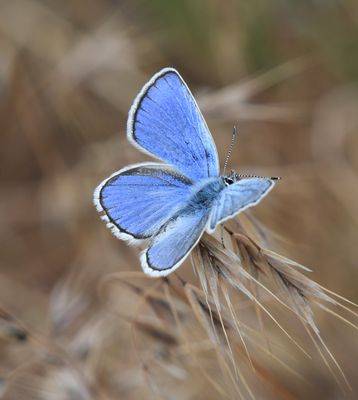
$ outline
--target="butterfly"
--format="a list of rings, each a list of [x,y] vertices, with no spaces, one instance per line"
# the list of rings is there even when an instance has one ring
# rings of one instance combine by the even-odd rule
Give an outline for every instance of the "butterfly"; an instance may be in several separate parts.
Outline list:
[[[188,256],[205,231],[212,233],[219,224],[261,201],[273,187],[275,178],[255,177],[248,177],[232,172],[228,175],[220,176],[218,155],[216,147],[207,125],[190,90],[178,72],[172,68],[164,68],[148,81],[137,96],[130,110],[127,125],[127,139],[141,151],[153,156],[163,162],[149,162],[130,165],[116,172],[99,184],[94,193],[94,204],[115,236],[135,244],[145,243],[146,247],[140,258],[142,267],[145,273],[154,277],[166,276],[178,268]]]

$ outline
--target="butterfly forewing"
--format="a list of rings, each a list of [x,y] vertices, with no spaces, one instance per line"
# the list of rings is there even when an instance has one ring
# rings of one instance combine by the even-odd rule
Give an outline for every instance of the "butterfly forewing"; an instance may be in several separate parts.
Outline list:
[[[95,203],[99,211],[103,211],[106,219],[116,236],[123,239],[145,239],[151,237],[174,212],[185,205],[191,195],[191,181],[173,169],[160,164],[151,164],[147,163],[127,167],[114,174],[99,185],[95,193]]]
[[[167,68],[155,75],[144,87],[135,101],[129,114],[128,127],[128,138],[141,149],[173,166],[186,176],[194,181],[219,175],[219,160],[214,142],[203,117],[194,99],[187,86],[175,69]]]

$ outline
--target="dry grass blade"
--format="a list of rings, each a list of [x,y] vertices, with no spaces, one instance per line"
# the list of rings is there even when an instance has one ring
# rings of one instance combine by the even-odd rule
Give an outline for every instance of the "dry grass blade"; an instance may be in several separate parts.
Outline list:
[[[18,342],[23,342],[27,340],[29,334],[26,328],[12,315],[2,307],[0,305],[0,340],[4,340],[9,341],[7,340]]]
[[[208,251],[213,259],[217,269],[224,278],[225,281],[229,286],[238,290],[246,296],[264,312],[281,330],[306,356],[310,358],[309,354],[304,349],[286,330],[267,308],[256,298],[254,293],[251,290],[251,282],[253,281],[261,287],[266,288],[260,282],[241,266],[240,258],[227,248],[223,248],[221,243],[214,238],[208,235],[204,235],[202,241],[204,244],[205,251]],[[272,293],[273,297],[278,300],[277,296]],[[282,300],[280,304],[284,304]]]
[[[193,252],[192,263],[195,271],[200,281],[203,292],[202,297],[197,289],[187,286],[186,291],[193,310],[204,327],[215,346],[223,346],[226,341],[228,353],[236,371],[235,357],[231,345],[232,335],[235,331],[242,344],[242,350],[253,366],[243,335],[243,331],[234,309],[230,296],[229,288],[237,290],[248,297],[251,302],[261,310],[307,355],[306,351],[296,341],[282,326],[269,310],[262,303],[259,299],[259,290],[265,290],[279,304],[292,311],[303,324],[324,362],[339,384],[335,371],[331,367],[325,355],[329,358],[347,386],[350,387],[343,371],[330,350],[322,339],[314,315],[312,306],[316,305],[351,326],[357,329],[355,324],[331,310],[325,304],[336,306],[345,307],[332,297],[317,283],[305,276],[301,271],[310,271],[308,268],[261,246],[247,235],[244,224],[238,222],[239,229],[237,233],[226,228],[231,238],[230,248],[223,248],[222,244],[212,236],[204,235],[200,243]],[[264,281],[272,281],[278,287],[279,295],[274,294]],[[224,342],[220,338],[219,331],[223,334]]]
[[[199,104],[205,114],[232,121],[240,114],[240,120],[263,120],[290,121],[299,119],[303,117],[303,113],[295,107],[291,107],[284,104],[277,105],[264,105],[250,104],[249,100],[259,93],[264,91],[273,86],[297,74],[301,73],[306,69],[314,64],[312,57],[306,56],[294,59],[280,65],[258,76],[248,79],[244,82],[235,83],[217,91],[207,94],[203,98],[199,98]]]

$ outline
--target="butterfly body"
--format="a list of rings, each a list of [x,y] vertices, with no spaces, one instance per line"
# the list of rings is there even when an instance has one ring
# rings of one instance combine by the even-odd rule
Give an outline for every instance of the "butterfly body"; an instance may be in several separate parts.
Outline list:
[[[146,248],[140,257],[143,271],[152,276],[165,276],[179,267],[199,240],[205,230],[212,233],[219,224],[259,202],[270,191],[274,184],[274,179],[262,177],[244,177],[233,172],[224,176],[219,176],[219,161],[215,145],[204,119],[189,89],[176,70],[169,68],[165,68],[154,76],[143,88],[135,100],[129,114],[127,129],[128,140],[141,150],[159,159],[162,162],[150,162],[131,165],[120,170],[103,181],[96,189],[94,195],[94,203],[114,235],[122,239],[146,244]]]
[[[222,177],[217,178],[210,178],[204,182],[200,182],[193,187],[193,194],[189,201],[188,207],[189,206],[195,209],[199,208],[203,208],[210,209],[212,205],[215,200],[225,187],[224,181]]]

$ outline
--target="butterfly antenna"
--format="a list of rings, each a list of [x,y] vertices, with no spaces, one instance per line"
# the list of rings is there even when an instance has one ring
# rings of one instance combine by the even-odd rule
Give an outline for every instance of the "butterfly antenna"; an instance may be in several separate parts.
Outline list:
[[[226,170],[228,162],[232,152],[233,148],[234,145],[236,140],[237,132],[236,126],[234,126],[233,129],[232,137],[231,141],[227,154],[226,159],[224,164],[223,175],[225,175]]]

